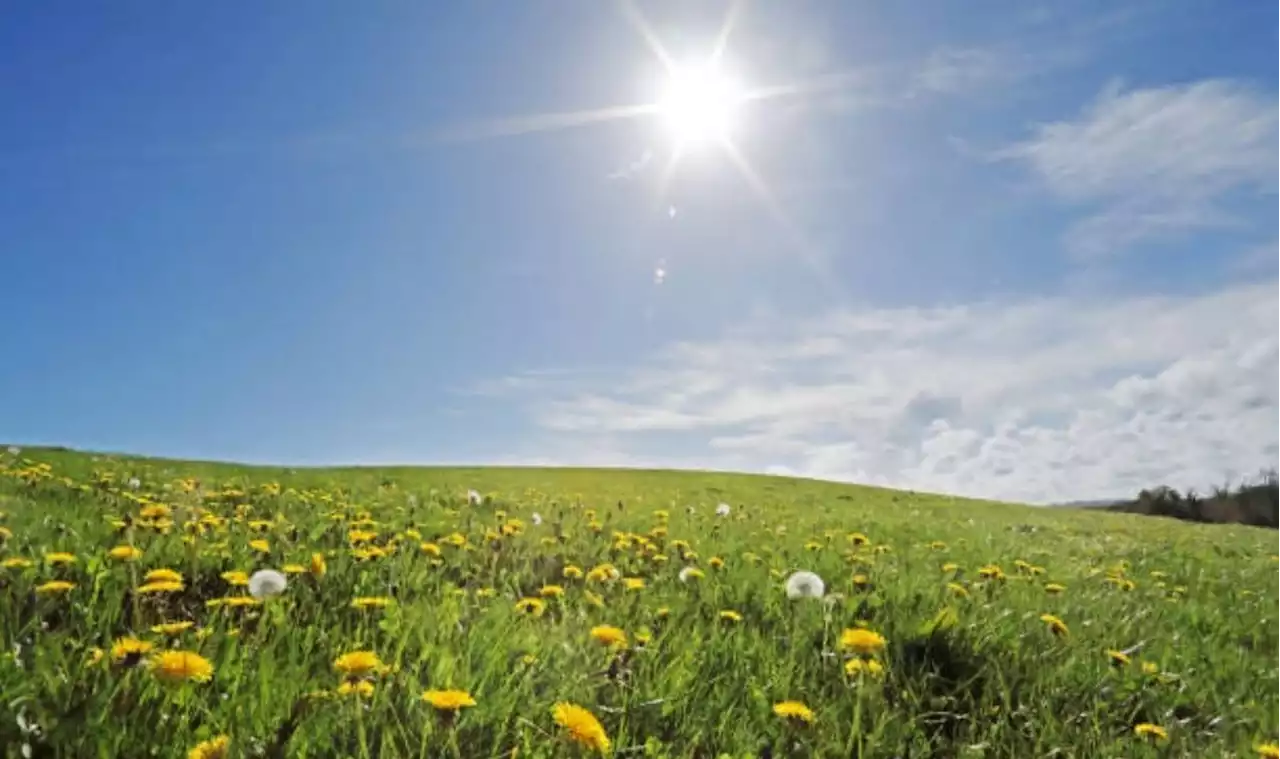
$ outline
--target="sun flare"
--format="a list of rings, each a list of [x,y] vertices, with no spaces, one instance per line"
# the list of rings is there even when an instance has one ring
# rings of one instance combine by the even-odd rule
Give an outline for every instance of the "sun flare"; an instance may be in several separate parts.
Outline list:
[[[659,100],[658,109],[667,128],[678,144],[682,146],[707,142],[727,143],[737,124],[739,107],[743,101],[744,91],[739,83],[731,76],[713,66],[677,68],[671,74],[663,97]]]

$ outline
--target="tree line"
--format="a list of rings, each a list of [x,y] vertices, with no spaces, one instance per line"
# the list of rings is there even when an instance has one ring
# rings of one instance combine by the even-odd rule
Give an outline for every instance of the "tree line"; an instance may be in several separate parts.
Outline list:
[[[1135,499],[1104,506],[1107,510],[1169,517],[1203,523],[1234,523],[1273,528],[1280,526],[1280,481],[1274,468],[1263,472],[1255,480],[1232,486],[1221,486],[1206,494],[1197,493],[1194,489],[1184,492],[1165,486],[1142,490]]]

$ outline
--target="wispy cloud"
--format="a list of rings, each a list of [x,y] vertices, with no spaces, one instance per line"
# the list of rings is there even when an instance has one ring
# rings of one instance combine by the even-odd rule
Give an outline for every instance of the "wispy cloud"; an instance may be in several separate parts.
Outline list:
[[[1273,95],[1234,81],[1212,80],[1188,84],[1126,91],[1111,85],[1077,119],[1039,125],[1030,139],[1002,151],[1000,156],[1025,162],[1058,198],[1086,209],[1087,215],[1068,233],[1067,246],[1077,256],[1087,258],[1119,252],[1136,244],[1167,239],[1195,230],[1242,224],[1223,201],[1236,191],[1270,192],[1276,187],[1277,104]]]
[[[1030,501],[1052,501],[1125,494],[1156,483],[1204,487],[1277,462],[1277,294],[1273,284],[1240,286],[1194,297],[1132,297],[1109,300],[1060,297],[983,303],[949,308],[844,310],[818,319],[748,325],[720,340],[673,345],[642,363],[607,375],[561,375],[509,395],[562,451],[561,460],[609,451],[623,464],[638,461],[795,474]]]
[[[607,178],[613,180],[626,180],[630,179],[644,171],[652,161],[653,155],[652,151],[645,149],[638,157],[608,174]]]
[[[1005,86],[1032,76],[1043,68],[1044,64],[1027,55],[993,47],[984,48],[980,47],[962,48],[945,47],[935,51],[925,58],[913,74],[911,92],[920,94],[961,95],[1001,86]]]
[[[1280,241],[1274,240],[1254,246],[1232,259],[1230,268],[1235,272],[1246,275],[1254,275],[1269,273],[1273,276],[1280,265]]]

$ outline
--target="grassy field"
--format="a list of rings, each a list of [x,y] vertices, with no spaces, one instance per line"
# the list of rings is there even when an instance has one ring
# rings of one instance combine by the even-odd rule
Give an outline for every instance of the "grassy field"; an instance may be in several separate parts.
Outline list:
[[[569,757],[599,754],[642,757],[1272,757],[1277,731],[1277,532],[1066,509],[1050,510],[776,477],[645,471],[421,468],[290,470],[0,449],[0,645],[0,747],[15,756],[106,757]],[[788,578],[800,570],[825,580],[825,598],[788,597]],[[254,597],[272,583],[245,579],[259,569],[280,570],[289,583],[281,595]]]

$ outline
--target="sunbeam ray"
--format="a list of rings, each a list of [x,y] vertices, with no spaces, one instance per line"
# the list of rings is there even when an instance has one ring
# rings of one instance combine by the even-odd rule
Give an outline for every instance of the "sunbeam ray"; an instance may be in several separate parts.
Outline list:
[[[725,21],[718,35],[709,61],[713,67],[718,64],[727,47],[729,39],[740,14],[745,0],[733,0],[726,15]]]
[[[745,181],[781,228],[791,244],[795,247],[800,256],[822,283],[829,293],[839,294],[838,280],[829,272],[820,251],[811,244],[792,221],[770,190],[767,184],[742,153],[731,141],[724,141],[723,146],[726,154],[742,175]]]
[[[658,178],[657,191],[656,196],[659,202],[663,202],[667,200],[667,190],[676,167],[682,155],[682,147],[678,144],[673,147],[670,155],[664,165]]]
[[[436,140],[450,142],[480,140],[575,128],[609,121],[633,118],[655,114],[658,110],[658,105],[653,103],[605,107],[597,109],[526,115],[464,125],[436,134]]]
[[[851,69],[835,72],[810,79],[784,84],[757,86],[751,88],[741,96],[744,101],[757,101],[777,98],[808,95],[844,89],[859,84],[867,83],[871,78],[871,71],[866,69]]]
[[[633,0],[619,0],[619,4],[623,13],[627,20],[641,37],[661,63],[667,72],[672,72],[676,70],[676,65],[639,9],[635,5]]]

